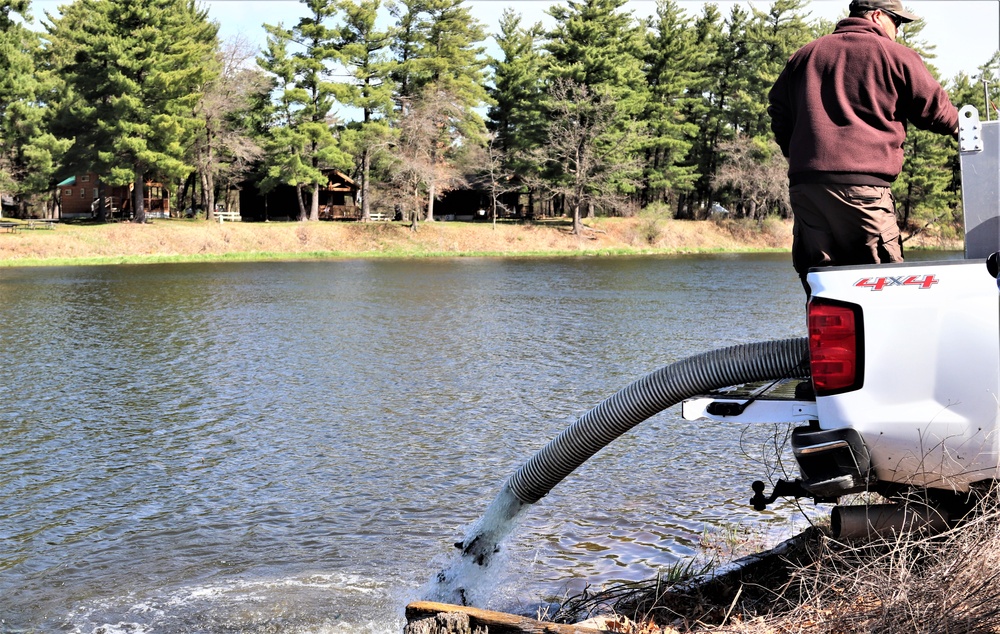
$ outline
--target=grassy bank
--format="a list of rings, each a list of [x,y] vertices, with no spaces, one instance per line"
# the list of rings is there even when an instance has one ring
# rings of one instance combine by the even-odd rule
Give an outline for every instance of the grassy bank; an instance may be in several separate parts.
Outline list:
[[[363,223],[316,222],[234,223],[219,224],[192,220],[157,220],[144,226],[127,223],[102,224],[60,223],[52,229],[26,229],[0,233],[0,266],[177,262],[184,261],[326,259],[330,258],[480,256],[600,255],[788,250],[791,242],[790,224],[778,221],[757,224],[734,222],[691,222],[666,219],[619,218],[590,220],[583,236],[572,235],[568,221],[556,220],[533,223],[477,223],[445,222],[421,223],[414,233],[407,224],[391,222]]]
[[[683,221],[660,218],[603,218],[588,221],[583,236],[572,235],[568,220],[560,219],[532,223],[444,222],[421,223],[417,232],[411,231],[408,224],[392,222],[354,223],[328,222],[214,223],[198,220],[158,220],[142,225],[127,223],[60,223],[51,229],[28,229],[25,223],[16,232],[0,231],[0,266],[147,263],[197,261],[246,261],[385,257],[530,256],[624,255],[729,252],[789,251],[791,244],[791,221],[769,220],[761,224],[748,221]],[[926,239],[907,241],[907,247],[961,248],[961,245]]]

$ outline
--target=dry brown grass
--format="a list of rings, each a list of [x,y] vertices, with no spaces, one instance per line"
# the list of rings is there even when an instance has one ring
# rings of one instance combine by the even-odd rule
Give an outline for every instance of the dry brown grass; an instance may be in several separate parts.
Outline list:
[[[331,222],[212,223],[194,220],[158,220],[142,226],[128,223],[96,224],[63,223],[50,230],[21,230],[15,233],[0,232],[0,266],[46,264],[147,262],[222,259],[274,259],[364,257],[597,255],[601,254],[688,253],[790,250],[791,242],[791,221],[769,220],[760,223],[736,220],[710,221],[683,221],[657,217],[602,218],[589,221],[582,237],[571,234],[569,220],[557,219],[531,223],[445,222],[421,223],[414,233],[407,224],[391,222],[355,223]],[[908,243],[910,247],[961,248],[960,243],[945,243],[928,236]]]
[[[0,261],[6,264],[77,261],[128,261],[215,258],[353,257],[451,255],[521,255],[674,252],[750,251],[790,248],[790,226],[779,223],[777,232],[751,232],[709,222],[655,220],[655,229],[640,226],[644,219],[623,219],[600,219],[590,223],[583,236],[571,235],[567,221],[513,224],[438,222],[421,224],[415,233],[402,223],[339,223],[333,222],[213,223],[185,220],[158,220],[149,224],[61,224],[50,230],[22,230],[15,233],[0,233]]]
[[[744,627],[734,627],[730,631],[752,634],[775,631],[832,634],[851,632],[926,634],[992,633],[1000,631],[1000,505],[994,490],[983,497],[978,506],[965,521],[945,533],[936,535],[904,534],[861,544],[841,543],[826,539],[815,562],[796,571],[784,592],[791,600],[788,611],[768,621],[750,622]]]
[[[862,542],[837,542],[815,528],[804,533],[794,547],[750,561],[736,573],[705,577],[702,581],[680,580],[666,584],[662,580],[602,590],[602,594],[571,598],[567,603],[573,610],[584,606],[587,618],[606,613],[632,626],[621,630],[633,634],[685,632],[727,632],[743,634],[843,634],[859,632],[885,634],[1000,633],[1000,505],[996,490],[982,495],[977,506],[961,523],[942,534],[904,534]]]
[[[811,529],[771,550],[748,555],[737,560],[720,560],[698,565],[690,564],[665,571],[660,577],[643,582],[615,585],[595,591],[589,588],[581,595],[569,598],[555,614],[554,618],[570,621],[612,614],[635,626],[623,631],[629,634],[641,634],[714,631],[718,627],[744,618],[748,615],[771,614],[773,607],[784,606],[781,590],[787,587],[795,570],[809,565],[816,560],[817,546],[821,537],[820,529]]]

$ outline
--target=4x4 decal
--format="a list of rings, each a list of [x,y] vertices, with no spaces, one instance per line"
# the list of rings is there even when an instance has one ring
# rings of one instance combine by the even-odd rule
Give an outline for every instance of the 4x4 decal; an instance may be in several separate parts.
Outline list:
[[[879,277],[863,278],[854,283],[854,287],[869,288],[873,291],[880,291],[888,287],[917,287],[926,290],[938,282],[934,275],[908,275],[910,276],[886,277]]]

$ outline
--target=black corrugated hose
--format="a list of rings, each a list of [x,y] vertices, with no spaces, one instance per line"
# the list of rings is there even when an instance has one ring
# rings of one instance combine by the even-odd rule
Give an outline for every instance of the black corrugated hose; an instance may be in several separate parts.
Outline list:
[[[456,546],[482,564],[490,559],[505,531],[497,521],[512,518],[526,506],[538,501],[563,479],[605,446],[646,419],[684,400],[713,390],[749,382],[809,377],[808,338],[796,338],[739,345],[695,355],[647,374],[609,397],[581,417],[535,454],[510,477],[484,517],[491,519],[474,528],[468,537]]]
[[[690,357],[647,374],[606,399],[584,415],[545,446],[513,474],[507,484],[522,503],[531,504],[543,497],[558,483],[602,448],[644,420],[684,400],[713,390],[749,382],[788,378],[805,378],[809,376],[807,338],[792,339],[745,344],[717,350]]]

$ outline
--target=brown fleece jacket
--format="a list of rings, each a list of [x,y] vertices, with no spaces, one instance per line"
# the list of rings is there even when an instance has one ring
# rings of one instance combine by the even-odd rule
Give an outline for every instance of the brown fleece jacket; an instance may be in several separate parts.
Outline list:
[[[906,123],[942,134],[952,134],[958,126],[958,112],[916,52],[892,40],[880,26],[861,18],[848,18],[839,22],[834,32],[806,45],[792,56],[769,93],[771,126],[778,143],[789,162],[789,182],[830,182],[883,185],[892,182],[902,169]]]

